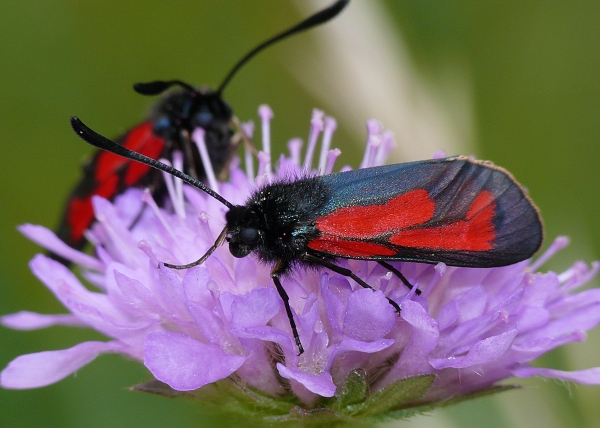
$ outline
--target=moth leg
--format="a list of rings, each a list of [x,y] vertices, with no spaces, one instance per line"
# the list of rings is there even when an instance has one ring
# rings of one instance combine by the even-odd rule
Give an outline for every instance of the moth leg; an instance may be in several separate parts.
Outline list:
[[[136,216],[131,223],[128,228],[128,230],[132,230],[137,224],[141,219],[143,214],[144,213],[147,206],[148,205],[144,203],[138,212]]]
[[[333,263],[310,254],[307,253],[303,255],[303,259],[309,262],[317,264],[327,268],[335,272],[344,276],[349,277],[355,281],[364,288],[370,289],[373,291],[375,291],[371,286],[357,276],[349,269],[344,268],[337,265]],[[388,301],[394,308],[399,315],[401,310],[398,304],[391,299],[386,297]]]
[[[252,140],[244,131],[238,118],[234,116],[231,120],[233,124],[236,128],[235,140],[234,145],[237,150],[242,140],[249,149],[254,156],[258,155],[259,151],[254,144]]]
[[[388,263],[384,261],[378,261],[379,264],[391,272],[395,275],[401,280],[403,284],[411,290],[415,287],[415,294],[419,296],[420,294],[421,296],[421,291],[409,282],[403,274],[397,269]]]
[[[279,263],[272,272],[271,277],[275,285],[279,295],[283,302],[288,318],[296,344],[299,350],[299,355],[305,352],[301,343],[297,329],[289,303],[289,297],[282,285],[279,278],[279,272],[281,268]]]

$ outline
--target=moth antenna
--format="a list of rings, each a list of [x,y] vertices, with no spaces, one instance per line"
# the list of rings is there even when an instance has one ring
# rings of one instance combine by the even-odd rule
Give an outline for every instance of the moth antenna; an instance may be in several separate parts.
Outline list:
[[[144,95],[157,95],[165,91],[173,86],[179,86],[193,93],[197,92],[194,87],[186,83],[179,80],[162,81],[157,81],[142,83],[137,83],[133,85],[133,89],[138,93]]]
[[[139,153],[128,149],[97,133],[88,127],[76,116],[72,116],[70,121],[73,129],[77,135],[89,144],[98,148],[137,162],[147,165],[170,174],[203,191],[226,206],[230,210],[234,205],[201,182],[184,173],[161,162],[155,160]]]
[[[204,255],[194,262],[184,265],[176,265],[165,263],[164,262],[164,266],[169,268],[181,270],[191,268],[198,265],[202,264],[219,246],[223,244],[227,236],[228,230],[226,226],[219,235],[217,239],[214,244],[210,247]]]
[[[250,51],[236,63],[218,88],[216,93],[220,94],[240,68],[257,54],[273,44],[288,37],[324,23],[330,20],[336,16],[346,7],[350,0],[339,0],[328,7],[318,12],[290,28],[268,39],[260,44]]]

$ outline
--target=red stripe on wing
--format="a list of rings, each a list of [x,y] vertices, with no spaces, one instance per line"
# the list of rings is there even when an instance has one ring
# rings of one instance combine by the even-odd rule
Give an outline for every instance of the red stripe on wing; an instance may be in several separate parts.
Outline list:
[[[351,206],[338,209],[316,221],[316,226],[319,231],[349,238],[368,239],[394,230],[405,229],[425,223],[432,218],[435,206],[427,191],[422,189],[416,189],[390,199],[386,203],[363,206]]]
[[[493,221],[496,205],[492,192],[483,190],[475,199],[470,206],[466,214],[465,219],[440,226],[427,228],[419,228],[401,231],[391,236],[389,240],[393,245],[405,247],[451,251],[485,251],[493,248],[496,235]]]
[[[94,173],[94,179],[100,183],[117,173],[126,165],[130,165],[125,176],[125,185],[130,186],[135,184],[151,167],[134,162],[115,154],[108,152],[102,152],[98,155]],[[158,159],[164,147],[164,140],[153,133],[153,124],[150,122],[145,122],[129,131],[125,137],[123,142],[123,146],[132,150],[146,155],[154,159]]]
[[[145,137],[143,146],[138,148],[136,151],[153,159],[158,160],[162,153],[165,144],[163,139],[154,135],[151,131],[150,134]],[[136,162],[130,162],[124,177],[125,185],[130,186],[135,185],[151,168],[150,166]]]
[[[69,238],[73,244],[81,240],[86,229],[88,229],[94,218],[92,202],[92,195],[89,196],[84,198],[74,197],[69,201],[66,216],[67,221],[70,227],[70,233]],[[97,195],[106,198],[110,198],[115,194],[119,180],[118,175],[112,175],[95,189],[93,195]]]
[[[367,242],[347,240],[336,236],[326,235],[309,241],[308,246],[311,249],[316,251],[339,255],[344,257],[355,258],[365,258],[377,256],[388,257],[395,255],[396,251],[385,246],[373,243]]]

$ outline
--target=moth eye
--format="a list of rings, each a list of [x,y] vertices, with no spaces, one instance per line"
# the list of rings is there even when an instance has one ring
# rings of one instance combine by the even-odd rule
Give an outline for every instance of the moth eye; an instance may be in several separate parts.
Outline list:
[[[239,237],[241,242],[247,245],[254,245],[258,242],[259,238],[259,233],[257,229],[255,228],[245,227],[240,230]]]
[[[214,117],[212,113],[208,111],[204,111],[197,113],[194,118],[194,122],[196,126],[203,127],[205,127],[209,125],[214,119]]]

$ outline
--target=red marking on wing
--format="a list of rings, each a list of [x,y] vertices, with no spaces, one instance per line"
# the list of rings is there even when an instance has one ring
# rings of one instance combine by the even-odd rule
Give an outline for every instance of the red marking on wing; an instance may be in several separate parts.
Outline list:
[[[163,151],[164,145],[164,140],[152,134],[146,137],[145,145],[136,150],[140,153],[153,159],[157,160]],[[131,186],[137,183],[139,179],[145,175],[152,167],[138,162],[130,162],[124,177],[125,185]]]
[[[92,195],[85,198],[72,198],[68,205],[67,222],[70,227],[70,238],[73,244],[83,238],[84,231],[88,229],[93,220],[94,216],[93,208],[91,199]],[[106,198],[111,198],[116,191],[118,183],[118,175],[112,175],[95,189],[93,195],[97,195]]]
[[[496,206],[493,194],[488,191],[482,191],[473,201],[466,214],[465,219],[437,227],[412,229],[399,232],[391,236],[389,240],[392,244],[404,247],[422,248],[452,251],[485,251],[493,248],[493,242],[496,236],[493,222],[494,212]]]
[[[377,256],[388,257],[397,254],[394,250],[382,245],[366,242],[348,240],[334,236],[329,236],[326,235],[309,241],[308,247],[316,251],[328,253],[350,258],[371,257]]]
[[[153,134],[153,124],[150,122],[146,122],[128,131],[124,141],[123,146],[134,151],[140,152],[156,159],[160,154],[164,146],[164,140],[158,137]],[[128,164],[142,165],[109,152],[101,152],[98,156],[97,161],[95,166],[94,177],[97,182],[102,182],[119,171],[119,169]],[[125,184],[129,186],[135,184],[135,180]],[[145,174],[141,173],[136,178],[138,179]],[[146,171],[150,168],[151,167],[146,167]]]
[[[395,230],[404,229],[425,223],[431,219],[435,208],[434,203],[429,197],[428,192],[422,189],[416,189],[393,198],[382,204],[376,204],[365,206],[353,206],[341,208],[317,220],[315,225],[319,231],[345,237],[361,239],[367,239]]]

